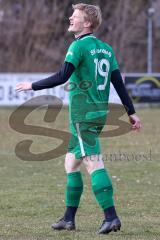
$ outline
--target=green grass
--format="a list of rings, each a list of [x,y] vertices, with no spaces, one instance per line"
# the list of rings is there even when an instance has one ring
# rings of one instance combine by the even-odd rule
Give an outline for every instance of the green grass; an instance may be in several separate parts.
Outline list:
[[[102,139],[102,147],[104,155],[109,154],[110,158],[105,161],[105,165],[109,172],[112,179],[115,191],[115,203],[123,225],[121,231],[117,233],[112,233],[107,236],[99,236],[95,233],[103,219],[103,215],[95,200],[90,188],[90,179],[83,165],[82,169],[84,180],[84,192],[79,210],[76,217],[77,228],[77,232],[68,232],[64,231],[58,232],[50,230],[50,225],[62,216],[65,207],[64,198],[66,175],[64,169],[64,156],[48,161],[23,161],[17,158],[14,151],[17,143],[22,140],[29,138],[35,140],[31,150],[36,153],[52,150],[57,144],[56,139],[49,138],[41,136],[32,136],[24,135],[14,131],[9,127],[8,120],[13,109],[0,109],[0,131],[1,141],[0,164],[0,239],[33,240],[62,239],[69,240],[73,239],[77,240],[82,239],[87,240],[91,239],[130,240],[156,240],[160,239],[160,216],[159,212],[160,206],[160,166],[159,155],[160,130],[159,126],[160,112],[158,109],[150,109],[138,110],[138,114],[141,118],[143,127],[140,133],[131,132],[122,136]],[[42,120],[45,110],[42,109],[33,113],[27,121],[60,129],[67,129],[67,112],[63,110],[55,124],[51,123],[44,124]],[[111,161],[111,154],[120,152],[128,154],[129,159],[116,160]],[[151,150],[151,159],[149,159],[149,153]],[[137,160],[131,158],[137,156]],[[142,158],[142,154],[147,156]],[[123,117],[127,120],[127,116]]]

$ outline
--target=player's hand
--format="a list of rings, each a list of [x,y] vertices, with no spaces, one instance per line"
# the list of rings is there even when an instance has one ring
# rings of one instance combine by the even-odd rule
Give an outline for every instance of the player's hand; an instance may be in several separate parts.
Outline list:
[[[21,82],[17,84],[15,90],[19,92],[22,91],[31,90],[32,88],[32,83],[28,82]]]
[[[129,120],[132,125],[132,129],[134,130],[138,130],[139,131],[141,127],[141,122],[138,116],[134,114],[133,114],[129,116]]]

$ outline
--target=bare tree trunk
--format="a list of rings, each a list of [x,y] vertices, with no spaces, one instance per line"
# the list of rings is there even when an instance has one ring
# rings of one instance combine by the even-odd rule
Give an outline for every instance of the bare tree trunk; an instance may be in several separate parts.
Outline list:
[[[0,3],[0,71],[23,72],[52,72],[57,70],[57,69],[63,61],[66,50],[74,37],[67,32],[68,24],[68,18],[72,12],[72,0],[59,1],[57,0],[39,0],[31,1],[25,0],[21,1],[1,0]],[[102,10],[103,16],[103,23],[96,35],[103,40],[111,44],[116,54],[122,71],[129,72],[142,72],[146,71],[147,45],[147,17],[146,13],[148,8],[149,0],[113,0],[103,0],[99,1],[93,0],[89,0],[85,3],[99,4]],[[155,58],[153,67],[154,71],[159,71],[159,62],[160,50],[159,46],[160,30],[158,30],[158,25],[154,25],[154,30],[156,34],[154,34],[154,52]],[[76,0],[74,4],[80,1]]]

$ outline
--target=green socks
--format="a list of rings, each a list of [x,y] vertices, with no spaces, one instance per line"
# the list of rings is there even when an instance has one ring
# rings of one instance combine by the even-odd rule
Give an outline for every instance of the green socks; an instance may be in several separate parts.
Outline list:
[[[104,169],[97,169],[99,170],[95,170],[91,175],[91,179],[92,189],[95,195],[97,201],[102,208],[103,210],[110,207],[114,205],[113,198],[113,190],[111,181],[106,170]]]
[[[66,196],[66,206],[78,207],[80,200],[81,195],[83,191],[83,182],[81,174],[81,172],[74,172],[67,174],[67,179]]]
[[[113,190],[111,181],[106,170],[104,169],[99,169],[94,171],[91,175],[91,179],[92,189],[95,195],[97,201],[103,210],[104,210],[110,207],[114,206],[113,195]],[[83,182],[81,174],[81,172],[74,172],[67,174],[67,178],[66,197],[66,206],[78,207],[83,189]]]

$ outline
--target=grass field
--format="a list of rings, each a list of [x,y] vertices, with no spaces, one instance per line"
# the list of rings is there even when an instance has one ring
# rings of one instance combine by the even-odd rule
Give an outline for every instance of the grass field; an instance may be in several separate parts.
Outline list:
[[[122,222],[122,229],[120,232],[102,236],[97,235],[96,232],[103,219],[103,215],[95,200],[91,190],[90,179],[83,166],[82,169],[84,180],[84,192],[79,210],[76,217],[77,228],[77,232],[68,232],[64,231],[58,232],[50,230],[50,225],[60,217],[64,211],[64,195],[66,175],[63,166],[64,156],[48,161],[23,161],[17,158],[15,154],[15,147],[18,142],[24,139],[33,139],[34,143],[31,149],[34,153],[45,152],[53,149],[57,144],[56,139],[49,138],[41,136],[30,136],[21,134],[12,130],[9,126],[9,117],[13,109],[0,109],[0,131],[1,141],[0,164],[0,239],[33,240],[55,240],[62,239],[69,240],[73,239],[78,240],[102,239],[119,240],[160,240],[160,152],[160,129],[159,124],[160,114],[160,110],[156,109],[142,109],[137,111],[142,121],[143,127],[140,133],[131,132],[122,136],[102,139],[102,146],[104,155],[109,157],[105,161],[105,165],[109,171],[115,190],[115,201],[118,212]],[[68,124],[66,109],[60,115],[53,128],[62,129],[66,129]],[[43,124],[42,120],[44,113],[44,108],[32,114],[31,121],[35,124]],[[112,157],[119,156],[121,151],[128,158],[120,159]],[[53,127],[53,124],[47,122],[47,126]],[[127,120],[127,116],[123,117]]]

